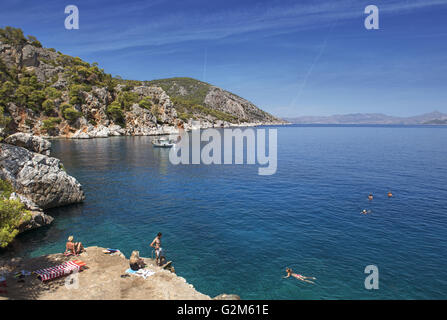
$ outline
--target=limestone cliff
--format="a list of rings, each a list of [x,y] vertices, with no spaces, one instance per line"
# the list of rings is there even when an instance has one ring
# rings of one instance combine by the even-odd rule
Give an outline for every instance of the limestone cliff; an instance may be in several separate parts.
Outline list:
[[[95,63],[90,64],[77,57],[68,56],[51,48],[44,48],[36,38],[30,36],[26,39],[20,29],[8,27],[0,30],[0,128],[4,126],[9,133],[22,132],[40,136],[78,138],[104,137],[120,135],[155,135],[175,132],[181,122],[186,129],[190,128],[192,120],[200,120],[204,127],[216,127],[250,124],[279,124],[284,122],[258,108],[250,102],[224,90],[200,81],[188,78],[177,78],[148,81],[137,81],[115,78],[108,74]]]
[[[51,223],[53,219],[44,213],[43,209],[46,209],[81,202],[86,198],[81,186],[75,178],[67,174],[62,165],[60,160],[49,156],[50,143],[41,138],[22,133],[17,133],[5,139],[6,143],[0,143],[0,179],[8,181],[12,186],[15,191],[11,196],[11,198],[20,200],[31,213],[32,219],[20,227],[21,231],[30,229]],[[27,146],[30,150],[24,148],[23,146]]]

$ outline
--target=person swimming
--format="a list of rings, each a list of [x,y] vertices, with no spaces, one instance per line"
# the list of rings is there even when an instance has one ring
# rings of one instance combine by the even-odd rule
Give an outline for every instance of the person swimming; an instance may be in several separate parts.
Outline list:
[[[287,275],[282,278],[288,278],[291,276],[292,276],[298,280],[309,283],[314,284],[314,282],[307,279],[317,280],[316,279],[315,277],[307,277],[299,274],[293,273],[293,270],[287,267],[286,269]]]
[[[361,214],[366,214],[364,215],[369,214],[373,211],[364,209],[361,211]]]
[[[393,197],[393,195],[391,191],[389,191],[387,195],[388,195],[389,198]]]
[[[369,201],[373,200],[373,194],[370,193],[368,196],[368,200],[371,200]]]

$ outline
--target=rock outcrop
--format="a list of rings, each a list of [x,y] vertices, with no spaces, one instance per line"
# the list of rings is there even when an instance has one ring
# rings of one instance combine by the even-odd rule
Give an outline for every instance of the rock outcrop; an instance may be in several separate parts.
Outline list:
[[[32,152],[24,148],[2,143],[0,143],[0,178],[8,180],[12,185],[16,192],[24,196],[32,201],[38,206],[43,209],[66,205],[80,202],[84,200],[85,196],[81,186],[75,178],[66,173],[59,159]]]
[[[241,300],[240,296],[233,294],[221,294],[213,298],[213,300]]]
[[[12,28],[2,32],[10,36],[0,36],[0,94],[0,98],[3,102],[5,115],[10,118],[9,132],[24,132],[35,136],[72,138],[77,139],[100,138],[122,135],[158,135],[176,131],[178,126],[183,124],[186,130],[192,119],[202,121],[202,128],[271,124],[283,124],[283,121],[263,111],[250,102],[227,91],[203,82],[189,78],[176,78],[148,81],[124,80],[120,78],[114,78],[96,65],[83,61],[79,58],[69,56],[50,48],[44,48],[36,39],[26,39],[20,29]]]
[[[16,199],[23,203],[31,215],[31,220],[22,224],[19,228],[20,232],[46,225],[52,222],[53,218],[45,214],[43,210],[50,208],[82,202],[85,198],[85,196],[81,186],[75,178],[67,174],[62,165],[59,159],[48,156],[51,143],[39,137],[30,136],[26,134],[18,133],[4,139],[7,143],[0,143],[0,179],[10,182],[15,192],[11,194],[10,199]]]
[[[50,154],[51,144],[49,141],[42,138],[25,133],[15,133],[15,134],[8,136],[5,140],[6,143],[16,146],[25,148],[33,152],[38,153],[49,156]]]
[[[150,270],[155,273],[146,279],[133,275],[122,277],[125,270],[129,268],[129,260],[122,254],[109,255],[103,253],[104,247],[86,247],[86,251],[78,257],[66,257],[61,253],[32,258],[23,258],[0,259],[0,273],[4,273],[8,286],[8,294],[2,297],[7,299],[60,300],[185,300],[211,300],[209,296],[199,292],[182,277],[155,265],[154,259],[143,258],[147,265],[146,269]],[[36,270],[60,264],[71,259],[80,259],[87,264],[88,269],[78,273],[77,278],[80,290],[75,290],[71,287],[66,286],[66,276],[46,283],[43,283],[35,277],[28,277],[24,286],[13,275],[21,270]]]

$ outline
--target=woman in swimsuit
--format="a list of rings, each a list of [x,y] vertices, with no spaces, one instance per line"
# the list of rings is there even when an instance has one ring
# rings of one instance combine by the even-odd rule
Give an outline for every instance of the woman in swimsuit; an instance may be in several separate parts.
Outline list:
[[[139,252],[137,251],[133,251],[129,260],[130,268],[135,271],[137,271],[140,269],[145,267],[145,263],[143,259],[139,257]]]
[[[302,275],[294,273],[293,274],[293,270],[289,268],[286,268],[287,276],[283,277],[284,278],[289,278],[291,276],[295,277],[298,280],[306,282],[313,284],[315,283],[307,279],[317,280],[316,279],[315,277],[306,277]]]
[[[80,254],[80,253],[84,251],[84,248],[81,242],[73,242],[74,238],[73,236],[69,236],[66,244],[66,248],[65,253],[70,253],[74,255]]]

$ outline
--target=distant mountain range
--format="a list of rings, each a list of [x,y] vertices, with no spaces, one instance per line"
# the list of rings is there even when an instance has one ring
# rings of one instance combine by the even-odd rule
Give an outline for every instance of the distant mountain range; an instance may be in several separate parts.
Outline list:
[[[340,115],[324,116],[306,116],[290,118],[283,118],[287,121],[296,124],[394,124],[411,125],[434,124],[440,124],[447,125],[447,114],[436,111],[433,112],[411,117],[398,117],[377,113],[361,113]]]

